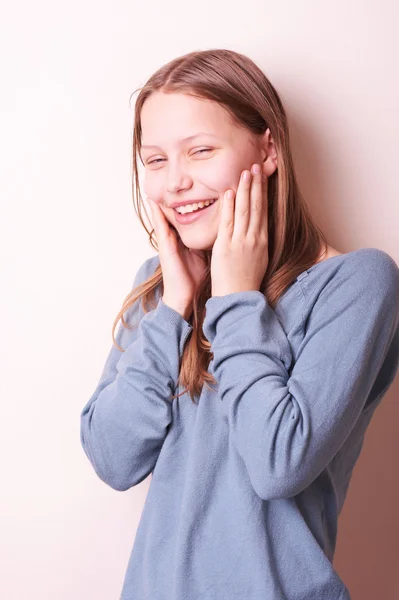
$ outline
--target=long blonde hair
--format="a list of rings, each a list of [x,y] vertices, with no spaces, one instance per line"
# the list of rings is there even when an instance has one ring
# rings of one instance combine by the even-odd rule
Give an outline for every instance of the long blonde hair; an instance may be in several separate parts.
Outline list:
[[[142,140],[141,111],[144,102],[153,92],[180,93],[217,102],[231,115],[233,121],[256,136],[262,135],[269,127],[276,146],[278,167],[268,180],[268,266],[259,290],[264,294],[273,309],[279,298],[300,273],[311,267],[320,258],[320,250],[324,246],[327,251],[328,244],[325,236],[313,219],[297,183],[290,145],[287,117],[282,101],[277,92],[260,68],[248,56],[226,49],[212,49],[203,51],[190,52],[167,63],[154,73],[140,90],[135,105],[133,137],[133,200],[135,211],[149,237],[150,245],[158,251],[153,229],[149,231],[142,217],[142,208],[151,225],[140,191],[138,165]],[[215,379],[207,370],[212,356],[211,345],[203,335],[202,328],[205,315],[205,304],[211,295],[211,277],[210,273],[211,249],[206,254],[207,265],[206,276],[197,290],[193,301],[192,330],[187,340],[183,351],[178,382],[185,388],[181,393],[170,397],[175,399],[188,391],[193,403],[204,385],[217,383]],[[114,334],[118,321],[131,330],[124,318],[124,313],[140,298],[144,314],[156,306],[155,297],[157,288],[163,295],[162,265],[158,265],[153,274],[128,294],[114,322],[112,333],[113,342],[119,350],[124,351],[116,342]]]

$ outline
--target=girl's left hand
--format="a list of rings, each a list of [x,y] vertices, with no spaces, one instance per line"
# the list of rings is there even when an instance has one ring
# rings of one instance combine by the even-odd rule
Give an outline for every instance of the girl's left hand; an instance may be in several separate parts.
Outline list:
[[[269,259],[268,252],[268,225],[267,176],[262,176],[261,165],[252,165],[251,171],[243,171],[239,183],[235,200],[234,190],[227,190],[222,200],[221,218],[217,237],[212,250],[211,268],[212,296],[221,296],[237,292],[259,289],[267,268]],[[249,174],[249,179],[245,180],[245,174]]]

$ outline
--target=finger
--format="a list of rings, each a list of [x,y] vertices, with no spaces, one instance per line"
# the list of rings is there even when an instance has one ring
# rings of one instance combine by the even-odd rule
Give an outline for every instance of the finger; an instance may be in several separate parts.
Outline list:
[[[244,170],[241,175],[236,196],[234,218],[234,229],[233,236],[235,237],[242,238],[246,236],[250,219],[250,196],[252,175],[250,171]]]
[[[227,239],[231,239],[233,232],[234,228],[235,208],[234,210],[235,200],[235,195],[233,190],[229,189],[225,193],[223,197],[222,205],[221,216],[218,233],[219,238]]]
[[[250,198],[250,216],[248,228],[248,233],[258,234],[264,226],[263,220],[265,209],[265,202],[264,191],[262,181],[262,174],[260,164],[254,164],[251,169],[252,177],[252,182]]]
[[[150,199],[149,205],[150,207],[154,227],[157,237],[161,236],[165,236],[169,233],[169,229],[162,211],[156,202]]]

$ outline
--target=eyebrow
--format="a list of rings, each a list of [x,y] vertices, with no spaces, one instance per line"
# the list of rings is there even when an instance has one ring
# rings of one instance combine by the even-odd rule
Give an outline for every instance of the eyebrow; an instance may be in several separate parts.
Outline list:
[[[217,136],[213,134],[205,132],[200,132],[196,134],[182,139],[181,142],[191,141],[197,137],[202,136],[210,136],[216,138],[217,138]],[[143,145],[142,144],[141,149],[162,149],[158,146],[152,145]]]

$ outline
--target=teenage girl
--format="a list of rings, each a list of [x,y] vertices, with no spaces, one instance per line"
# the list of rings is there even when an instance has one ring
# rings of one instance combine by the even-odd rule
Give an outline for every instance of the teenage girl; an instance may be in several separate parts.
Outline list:
[[[276,89],[250,58],[231,50],[218,49],[188,53],[161,67],[141,89],[136,102],[133,145],[135,208],[157,254],[142,263],[114,324],[122,320],[95,391],[81,413],[81,443],[97,475],[115,490],[126,491],[152,474],[149,490],[136,534],[120,598],[124,600],[350,600],[348,589],[333,568],[338,519],[371,417],[396,375],[399,358],[399,267],[385,251],[367,247],[342,254],[329,245],[311,215],[296,181],[285,110]],[[138,160],[144,169],[145,204],[140,193]],[[148,230],[141,216],[149,206],[153,229]]]

